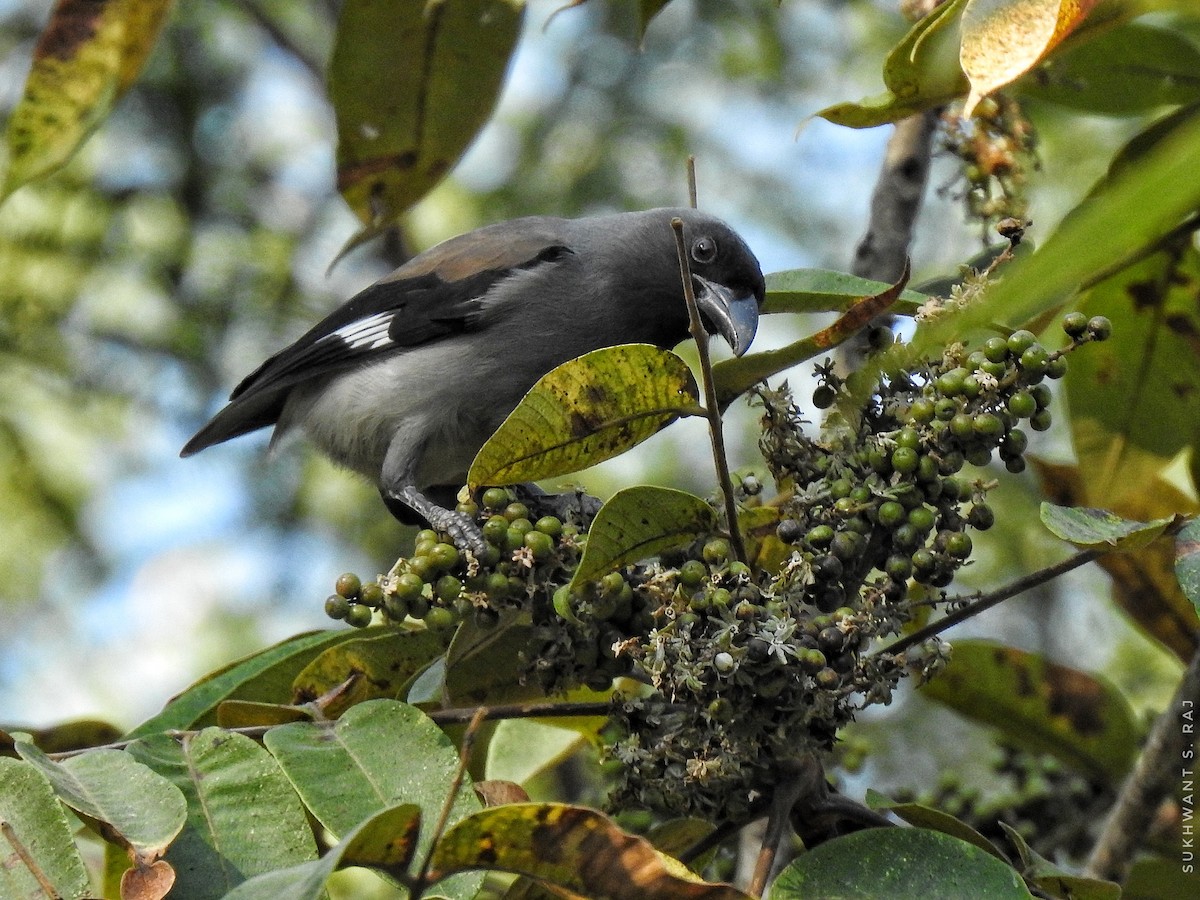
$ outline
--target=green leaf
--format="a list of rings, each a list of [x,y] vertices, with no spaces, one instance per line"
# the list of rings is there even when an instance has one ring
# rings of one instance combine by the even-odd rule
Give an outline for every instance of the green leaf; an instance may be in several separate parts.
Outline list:
[[[698,413],[698,388],[688,365],[673,353],[644,343],[602,348],[564,363],[542,377],[480,450],[470,468],[468,482],[473,491],[484,485],[501,485],[542,479],[571,473],[619,455],[657,432],[680,415]]]
[[[325,650],[308,664],[295,678],[293,690],[297,699],[310,701],[351,681],[350,686],[324,713],[329,718],[337,718],[346,708],[369,699],[385,698],[398,699],[415,677],[445,650],[445,641],[431,632],[386,626],[360,637],[339,643]]]
[[[38,768],[51,784],[61,800],[82,815],[108,826],[106,837],[118,839],[144,859],[158,858],[183,827],[187,816],[187,803],[181,791],[168,780],[137,761],[127,753],[115,750],[94,750],[56,763],[34,745],[18,742],[17,750],[25,760]]]
[[[771,900],[799,900],[818,897],[822,900],[877,900],[884,897],[930,900],[1028,900],[1032,896],[1015,870],[980,848],[943,833],[919,828],[882,828],[861,831],[829,841],[798,857],[779,876],[772,887]]]
[[[699,882],[682,864],[658,854],[647,840],[622,832],[610,819],[591,809],[561,804],[508,804],[471,815],[448,830],[433,853],[431,876],[438,877],[465,869],[489,869],[524,874],[588,897],[636,897],[640,900],[748,900],[748,896],[730,886]]]
[[[766,275],[766,296],[760,312],[764,314],[844,312],[851,306],[864,298],[884,293],[892,286],[887,283],[858,277],[851,274],[833,270],[807,268],[776,272]],[[905,289],[891,310],[901,314],[910,314],[930,298],[926,293]]]
[[[894,122],[913,114],[945,103],[965,93],[967,82],[959,63],[959,23],[966,0],[952,0],[935,8],[913,26],[905,37],[886,57],[882,77],[888,90],[883,94],[854,103],[841,103],[821,110],[816,115],[834,123],[854,128],[867,128]]]
[[[396,701],[376,700],[356,705],[334,723],[296,723],[275,727],[264,736],[264,743],[278,761],[314,816],[336,836],[345,837],[364,821],[400,803],[418,805],[423,821],[437,822],[459,765],[459,754],[443,731],[418,709]],[[468,783],[460,788],[448,819],[452,823],[481,807]],[[481,878],[462,878],[454,888],[456,895],[473,896]],[[419,854],[428,853],[432,835],[426,830],[419,842]]]
[[[464,621],[454,636],[446,653],[446,666],[441,700],[449,706],[465,706],[515,702],[544,695],[534,679],[527,679],[523,656],[535,638],[528,611],[512,609],[502,611],[499,623],[481,627],[471,616]]]
[[[1200,49],[1178,31],[1139,22],[1132,22],[1105,32],[1067,52],[1057,55],[1040,70],[1037,77],[1025,79],[1019,87],[1023,95],[1096,114],[1111,115],[1132,115],[1145,113],[1166,105],[1182,105],[1200,101]]]
[[[1113,322],[1113,336],[1105,342],[1086,346],[1072,356],[1065,381],[1070,409],[1073,442],[1082,468],[1089,472],[1087,485],[1089,505],[1115,506],[1124,496],[1144,494],[1180,451],[1200,444],[1200,355],[1197,351],[1200,317],[1194,298],[1200,289],[1200,254],[1189,247],[1176,252],[1159,252],[1090,288],[1078,307],[1089,315],[1105,315]]]
[[[47,897],[38,878],[29,867],[30,862],[60,896],[69,900],[91,896],[89,878],[82,859],[74,843],[71,826],[48,781],[38,769],[25,761],[0,757],[0,820],[10,831],[9,835],[0,834],[0,845],[4,861],[0,868],[0,897]]]
[[[318,900],[324,896],[325,884],[334,871],[353,866],[371,868],[396,876],[404,875],[415,851],[420,820],[420,808],[412,804],[404,804],[383,810],[351,830],[346,837],[319,859],[255,876],[241,884],[226,896],[224,900],[275,900],[286,897],[290,900]]]
[[[714,387],[718,403],[723,408],[764,379],[829,351],[855,335],[877,317],[892,308],[908,279],[909,271],[907,265],[897,285],[886,285],[877,293],[856,298],[846,306],[844,314],[830,326],[780,349],[746,355],[742,357],[721,361],[713,367]]]
[[[571,582],[572,588],[576,588],[617,568],[656,555],[664,550],[683,545],[713,531],[716,526],[716,512],[703,499],[682,491],[651,486],[636,486],[619,491],[603,506],[591,526],[583,556]]]
[[[13,111],[6,130],[8,165],[0,192],[0,203],[18,188],[63,166],[109,113],[120,96],[132,84],[154,44],[172,3],[168,0],[59,0],[34,50],[34,61],[21,99]]]
[[[194,729],[217,722],[217,709],[223,701],[233,699],[272,703],[291,701],[292,682],[308,663],[327,648],[371,633],[372,629],[357,630],[341,629],[300,634],[235,662],[206,676],[172,699],[163,711],[130,732],[129,737],[141,737],[166,731]]]
[[[339,191],[368,229],[352,241],[350,247],[383,230],[446,175],[493,113],[525,14],[523,0],[398,0],[389,4],[363,0],[348,0],[342,5],[328,77],[330,94],[336,113],[338,135],[337,164]],[[382,89],[381,73],[386,73],[386,90]]]
[[[1045,657],[986,641],[966,640],[954,642],[951,661],[942,673],[921,688],[923,695],[942,703],[965,717],[997,728],[1008,741],[1021,748],[1045,752],[1078,771],[1114,782],[1124,775],[1137,755],[1140,732],[1128,703],[1110,683],[1094,675],[1050,662]]]
[[[1175,539],[1175,571],[1180,586],[1186,596],[1200,614],[1200,519],[1193,519],[1180,530]]]
[[[1067,900],[1120,900],[1122,894],[1120,886],[1113,882],[1082,877],[1063,870],[1035,852],[1017,831],[1001,820],[997,823],[1003,830],[1018,853],[1023,877],[1050,896]]]
[[[1148,522],[1138,522],[1125,519],[1109,511],[1100,509],[1063,507],[1042,501],[1040,513],[1043,524],[1058,537],[1081,548],[1106,549],[1125,551],[1140,549],[1163,534],[1174,521],[1173,517],[1163,518]]]
[[[1129,876],[1125,883],[1121,900],[1162,900],[1166,898],[1180,898],[1200,896],[1200,876],[1194,868],[1186,872],[1178,860],[1159,857],[1142,857],[1133,863]]]
[[[897,802],[872,789],[868,789],[865,800],[871,809],[892,813],[912,825],[950,835],[975,846],[1003,861],[1007,862],[1003,854],[996,846],[973,827],[951,815],[935,808],[912,802]]]
[[[132,743],[126,752],[179,787],[187,801],[187,823],[164,857],[174,868],[177,876],[174,892],[191,900],[218,899],[253,875],[315,859],[318,854],[313,834],[301,803],[274,759],[251,738],[216,728],[205,728],[201,733],[177,739],[164,735],[153,735]]]
[[[1137,165],[1123,167],[1107,178],[1104,190],[1098,191],[1068,217],[1035,253],[1006,265],[1002,279],[989,286],[982,298],[968,307],[921,325],[910,343],[872,358],[864,369],[863,384],[870,384],[870,373],[888,370],[914,355],[940,354],[949,341],[965,339],[994,322],[1023,324],[1059,306],[1075,292],[1126,265],[1175,228],[1200,205],[1200,110],[1177,118],[1155,144],[1144,152]]]

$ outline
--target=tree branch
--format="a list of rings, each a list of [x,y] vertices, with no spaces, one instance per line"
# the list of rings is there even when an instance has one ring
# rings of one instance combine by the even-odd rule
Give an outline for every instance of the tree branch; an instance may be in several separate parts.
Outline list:
[[[1185,759],[1185,752],[1193,748],[1194,737],[1184,731],[1185,713],[1190,723],[1200,703],[1200,649],[1193,657],[1168,706],[1156,720],[1137,763],[1125,782],[1084,870],[1084,876],[1122,882],[1128,875],[1133,856],[1147,834],[1156,811],[1177,778],[1192,778],[1195,766]]]

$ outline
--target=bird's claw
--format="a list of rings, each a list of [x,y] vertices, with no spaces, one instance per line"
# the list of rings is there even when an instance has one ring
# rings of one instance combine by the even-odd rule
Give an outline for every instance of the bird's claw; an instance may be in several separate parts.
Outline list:
[[[484,556],[487,545],[479,528],[469,515],[456,511],[442,509],[430,516],[430,525],[434,530],[448,534],[454,543],[460,550],[469,551],[477,557]]]

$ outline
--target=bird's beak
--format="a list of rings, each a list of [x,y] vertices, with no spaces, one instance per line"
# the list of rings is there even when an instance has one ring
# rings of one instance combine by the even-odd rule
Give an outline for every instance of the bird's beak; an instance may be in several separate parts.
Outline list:
[[[735,356],[742,356],[750,345],[755,335],[758,321],[758,303],[754,294],[739,294],[727,287],[693,274],[696,289],[696,302],[708,325],[723,337],[731,348]]]

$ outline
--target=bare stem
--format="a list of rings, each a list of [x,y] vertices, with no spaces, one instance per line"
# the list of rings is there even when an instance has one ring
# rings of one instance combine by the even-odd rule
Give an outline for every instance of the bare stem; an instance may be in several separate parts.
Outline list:
[[[983,595],[977,600],[912,633],[900,638],[879,650],[872,655],[896,654],[944,631],[997,605],[1003,601],[1047,582],[1098,558],[1104,551],[1088,549],[1058,563],[1023,577],[992,593]]]
[[[697,347],[704,394],[703,401],[707,415],[714,460],[725,509],[727,527],[734,555],[741,562],[747,562],[747,553],[738,522],[737,509],[724,440],[720,406],[716,393],[708,344],[709,336],[702,323],[695,297],[685,244],[682,220],[676,217],[671,223],[675,238],[682,282],[689,315],[690,333]]]
[[[1173,782],[1183,771],[1190,779],[1192,764],[1186,761],[1185,753],[1191,749],[1191,736],[1185,733],[1185,717],[1190,721],[1200,703],[1200,649],[1194,655],[1168,706],[1156,720],[1136,765],[1125,781],[1084,870],[1084,876],[1122,882],[1128,874],[1133,857],[1148,832],[1158,807],[1170,791]]]

